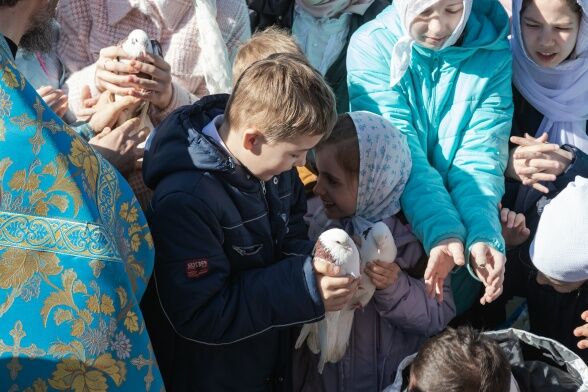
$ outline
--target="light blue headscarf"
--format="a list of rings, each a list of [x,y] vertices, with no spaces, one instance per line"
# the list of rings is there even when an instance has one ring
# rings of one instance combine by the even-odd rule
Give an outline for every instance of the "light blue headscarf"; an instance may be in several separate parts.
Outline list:
[[[341,227],[351,234],[361,233],[378,221],[384,220],[398,213],[401,209],[400,199],[411,171],[412,163],[409,148],[405,136],[387,120],[380,116],[366,111],[348,112],[356,128],[359,148],[359,169],[356,212],[353,216],[338,220],[332,220],[328,218],[322,205],[317,210],[313,212],[309,222],[309,237],[314,241],[325,229],[333,227]],[[310,199],[309,205],[314,204],[318,201]],[[314,210],[313,206],[308,210]]]

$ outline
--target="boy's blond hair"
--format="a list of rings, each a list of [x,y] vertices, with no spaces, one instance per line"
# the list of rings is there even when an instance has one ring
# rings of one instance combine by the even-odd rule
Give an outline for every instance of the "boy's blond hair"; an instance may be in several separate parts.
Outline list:
[[[256,33],[247,41],[240,46],[235,58],[232,70],[234,84],[246,68],[256,61],[264,59],[273,54],[280,53],[286,53],[304,55],[296,40],[286,30],[275,27],[270,27],[262,31]]]
[[[302,55],[279,53],[254,63],[246,69],[237,81],[227,105],[226,114],[229,129],[234,130],[252,127],[263,133],[268,143],[288,140],[301,136],[319,136],[328,137],[337,121],[337,115],[335,105],[335,96],[318,71],[313,68]]]

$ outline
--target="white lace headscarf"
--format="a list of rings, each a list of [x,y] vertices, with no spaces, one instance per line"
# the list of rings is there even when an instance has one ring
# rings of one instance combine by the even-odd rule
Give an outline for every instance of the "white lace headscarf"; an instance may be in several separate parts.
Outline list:
[[[400,37],[393,49],[392,54],[390,70],[390,88],[398,83],[404,75],[410,65],[412,56],[412,48],[416,41],[410,34],[410,27],[416,17],[427,9],[441,0],[394,0],[394,6],[401,19],[404,35]],[[439,50],[441,50],[453,45],[457,42],[463,32],[469,18],[471,11],[473,0],[463,0],[463,13],[460,22],[455,30]]]
[[[545,116],[538,130],[528,130],[530,134],[540,135],[547,131],[550,143],[561,144],[570,144],[588,153],[588,137],[586,133],[586,123],[588,116],[588,0],[577,0],[583,10],[579,34],[574,52],[571,57],[554,68],[546,68],[538,65],[526,53],[521,31],[521,16],[522,0],[513,0],[513,31],[511,42],[513,57],[513,82],[517,89],[529,103]]]

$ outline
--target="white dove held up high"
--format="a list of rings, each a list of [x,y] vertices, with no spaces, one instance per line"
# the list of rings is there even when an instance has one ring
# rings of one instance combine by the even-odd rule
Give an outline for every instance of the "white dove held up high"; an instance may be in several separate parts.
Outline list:
[[[361,244],[359,248],[361,263],[361,271],[364,271],[367,263],[378,260],[383,262],[387,262],[391,263],[395,261],[397,254],[397,249],[391,232],[386,224],[382,222],[377,222],[370,228],[364,231],[361,235]],[[360,280],[360,286],[354,298],[354,303],[358,303],[364,308],[372,297],[375,291],[375,287],[368,274],[362,274]]]
[[[130,56],[134,58],[148,54],[154,54],[161,55],[159,47],[153,45],[147,33],[139,29],[137,29],[132,31],[126,39],[122,42],[121,48]],[[142,125],[150,129],[154,128],[147,115],[148,107],[148,102],[140,102],[137,107],[123,112],[117,121],[117,125],[120,125],[129,119],[140,116],[143,124]],[[123,59],[118,59],[119,62],[129,63],[129,60]],[[139,74],[136,76],[145,78],[149,76],[143,74]],[[122,97],[118,95],[115,95],[115,101],[121,99]]]
[[[326,313],[324,319],[318,322],[304,325],[295,347],[300,348],[306,339],[309,349],[316,354],[320,353],[318,368],[319,373],[322,373],[325,362],[338,362],[344,355],[347,347],[352,326],[354,309],[350,308]],[[344,231],[340,229],[330,229],[320,234],[315,247],[315,256],[331,262],[340,267],[340,276],[346,275],[359,276],[360,270],[359,252],[351,237]]]

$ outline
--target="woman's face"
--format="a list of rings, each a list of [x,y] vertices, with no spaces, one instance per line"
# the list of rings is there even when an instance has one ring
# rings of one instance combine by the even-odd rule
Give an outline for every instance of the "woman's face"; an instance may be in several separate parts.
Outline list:
[[[325,208],[326,215],[331,219],[339,219],[354,215],[356,210],[358,185],[358,180],[351,175],[337,162],[336,155],[336,144],[324,145],[316,151],[316,167],[318,171],[318,175],[317,182],[313,190],[314,194],[319,196]]]
[[[580,17],[570,8],[565,0],[533,0],[521,14],[521,32],[526,51],[529,57],[537,64],[544,67],[553,68],[559,65],[570,56],[575,47],[579,31]]]
[[[428,8],[414,19],[410,27],[410,35],[422,46],[432,49],[440,49],[449,38],[458,26],[464,11],[463,0],[441,0],[434,5]]]

